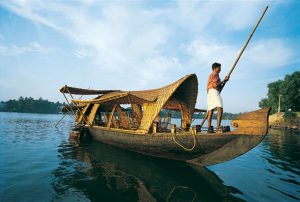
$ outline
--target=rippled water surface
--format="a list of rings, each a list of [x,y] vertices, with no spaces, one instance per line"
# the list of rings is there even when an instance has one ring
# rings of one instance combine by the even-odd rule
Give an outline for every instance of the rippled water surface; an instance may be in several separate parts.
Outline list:
[[[180,162],[148,157],[108,146],[97,142],[93,142],[87,146],[79,146],[75,141],[69,140],[69,130],[72,126],[72,121],[69,117],[62,121],[58,128],[53,127],[63,115],[48,115],[9,113],[0,113],[0,201],[300,201],[300,133],[287,133],[271,130],[261,144],[246,154],[231,161],[205,168],[196,167]]]

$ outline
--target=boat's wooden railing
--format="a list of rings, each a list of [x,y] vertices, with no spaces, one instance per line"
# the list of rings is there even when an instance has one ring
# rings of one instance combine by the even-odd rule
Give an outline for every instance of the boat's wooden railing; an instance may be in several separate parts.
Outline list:
[[[270,110],[270,108],[266,108],[262,109],[240,115],[233,120],[232,121],[232,127],[237,128],[229,133],[233,134],[244,134],[259,135],[263,135],[267,133],[268,129],[268,118]]]

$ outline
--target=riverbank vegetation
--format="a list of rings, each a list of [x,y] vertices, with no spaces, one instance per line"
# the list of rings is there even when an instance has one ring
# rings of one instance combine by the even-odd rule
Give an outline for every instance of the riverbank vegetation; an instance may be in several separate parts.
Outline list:
[[[300,71],[296,71],[290,75],[286,75],[284,79],[285,80],[279,80],[272,82],[268,84],[268,90],[267,97],[262,99],[259,103],[260,108],[268,107],[272,107],[272,109],[271,113],[273,114],[278,111],[279,105],[279,101],[280,103],[280,111],[287,112],[287,111],[298,112],[300,111]]]
[[[270,125],[275,127],[282,128],[300,128],[300,71],[296,71],[290,75],[285,76],[284,80],[278,80],[274,82],[268,84],[268,90],[267,97],[263,99],[258,103],[261,108],[266,107],[272,107],[271,114],[274,114],[270,118]]]
[[[0,107],[0,111],[5,112],[11,112],[32,113],[37,113],[54,114],[59,113],[63,104],[64,103],[55,102],[51,102],[47,100],[45,100],[41,98],[37,99],[33,99],[32,97],[23,97],[21,96],[20,98],[11,100],[5,102],[1,102]]]

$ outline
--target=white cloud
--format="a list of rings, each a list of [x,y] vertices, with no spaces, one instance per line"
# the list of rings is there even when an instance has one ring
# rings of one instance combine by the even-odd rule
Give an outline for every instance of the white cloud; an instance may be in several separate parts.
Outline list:
[[[255,24],[258,18],[262,12],[268,1],[263,1],[259,0],[255,1],[185,1],[177,0],[177,7],[172,8],[169,12],[170,18],[174,20],[172,21],[179,26],[194,32],[209,32],[216,35],[223,34],[227,31],[234,31],[252,28]]]
[[[82,1],[71,2],[43,1],[8,1],[1,4],[15,13],[36,23],[48,26],[67,37],[74,45],[71,51],[76,60],[84,60],[92,62],[82,63],[81,67],[72,72],[84,72],[84,76],[69,75],[71,79],[63,78],[68,81],[82,79],[79,83],[87,85],[91,83],[109,88],[142,89],[157,87],[172,82],[185,74],[195,72],[199,75],[199,90],[204,94],[206,77],[210,71],[211,64],[216,61],[222,63],[222,74],[227,73],[243,45],[243,41],[239,44],[240,39],[233,39],[237,36],[243,36],[247,37],[264,7],[266,1],[182,1],[172,2],[163,6],[155,6],[155,2],[150,8],[149,3],[133,1],[128,2]],[[252,39],[238,65],[239,71],[235,71],[232,79],[241,79],[246,77],[250,70],[255,70],[257,74],[272,69],[282,67],[295,59],[291,45],[286,41],[279,38],[273,39],[270,35],[269,39]],[[0,46],[0,55],[6,55],[10,52],[17,54],[22,54],[28,52],[45,53],[48,49],[38,44],[29,44],[25,46],[5,45]],[[64,46],[59,49],[64,51]]]
[[[169,12],[174,24],[185,29],[187,29],[193,31],[199,32],[203,31],[206,27],[208,27],[211,21],[215,18],[218,11],[218,8],[220,8],[220,5],[215,3],[216,2],[211,2],[205,1],[207,2],[193,1],[177,1],[177,5],[174,9]]]
[[[292,47],[292,46],[283,40],[276,38],[272,38],[263,40],[261,40],[257,42],[254,42],[253,46],[249,48],[247,55],[248,55],[248,61],[254,66],[259,66],[259,68],[267,69],[271,69],[278,68],[285,66],[293,62],[293,58],[295,58],[295,52]]]
[[[273,69],[285,67],[297,61],[296,52],[293,47],[288,41],[276,38],[269,38],[250,43],[242,55],[235,69],[232,79],[239,79],[252,78],[254,76]],[[189,66],[197,72],[201,72],[203,74],[207,74],[211,70],[210,67],[213,62],[218,62],[222,64],[222,75],[227,74],[235,61],[244,44],[238,46],[218,41],[213,38],[206,37],[204,38],[198,38],[193,41],[184,48],[184,51],[189,54],[190,58],[189,62]],[[252,73],[256,71],[256,74]]]
[[[207,38],[200,38],[196,39],[189,44],[186,48],[187,54],[188,52],[191,56],[191,61],[195,61],[202,66],[205,66],[210,65],[214,62],[219,62],[223,64],[223,66],[228,66],[232,61],[237,52],[237,50],[235,47],[228,44],[222,44],[222,43],[210,38],[206,37]]]
[[[27,45],[23,46],[18,46],[14,44],[10,45],[1,45],[0,43],[0,56],[16,56],[28,53],[32,53],[43,54],[48,53],[52,51],[52,49],[44,47],[38,43],[34,42],[32,42]]]
[[[81,48],[76,50],[72,53],[78,58],[85,58],[91,56],[91,55],[90,51],[84,48]]]
[[[123,4],[97,2],[91,6],[91,2],[79,2],[75,5],[69,4],[63,5],[53,2],[49,2],[46,4],[42,2],[22,2],[16,1],[12,3],[3,4],[20,15],[58,30],[62,32],[74,40],[78,44],[93,47],[98,53],[98,59],[117,60],[122,60],[124,53],[130,53],[133,55],[150,55],[155,53],[159,54],[159,46],[164,45],[168,38],[168,35],[177,31],[175,27],[188,27],[189,29],[201,31],[215,18],[226,15],[226,18],[219,20],[227,24],[241,24],[245,25],[245,22],[237,23],[229,19],[240,19],[235,12],[221,12],[226,8],[230,8],[235,11],[239,11],[244,13],[250,13],[246,16],[246,20],[252,12],[257,12],[256,6],[243,6],[244,4],[229,3],[223,4],[216,2],[188,2],[178,1],[177,6],[164,9],[156,9],[148,10],[144,8],[142,4],[133,3]],[[173,20],[165,22],[170,24],[165,24],[159,23],[161,16]],[[97,12],[90,13],[93,6],[93,11],[97,10]]]
[[[140,75],[139,79],[139,84],[143,86],[147,86],[147,85],[150,81],[155,82],[155,81],[159,81],[159,83],[164,83],[168,82],[169,79],[173,80],[177,78],[169,78],[173,76],[171,72],[177,69],[175,68],[179,68],[182,66],[176,57],[171,59],[162,57],[158,57],[156,58],[152,58],[148,60],[146,60],[145,64],[145,68],[141,69],[138,70],[138,74]],[[158,86],[156,87],[161,87],[159,86]]]
[[[61,29],[55,25],[49,20],[45,17],[43,17],[39,14],[35,12],[34,8],[37,8],[35,2],[29,1],[23,1],[11,0],[13,1],[5,2],[1,2],[0,4],[9,9],[18,15],[29,19],[36,23],[44,24],[45,25],[58,30]]]
[[[262,12],[265,5],[262,1],[235,1],[231,3],[233,4],[224,4],[224,6],[217,15],[224,20],[224,27],[229,27],[230,29],[237,30],[242,30],[249,27],[254,27],[258,19]]]

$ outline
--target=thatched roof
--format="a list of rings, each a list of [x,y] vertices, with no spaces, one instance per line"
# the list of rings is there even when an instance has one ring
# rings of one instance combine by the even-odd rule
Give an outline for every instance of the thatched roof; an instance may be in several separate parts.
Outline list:
[[[184,78],[197,75],[192,74],[186,76],[179,80],[171,84],[161,88],[148,90],[138,91],[123,91],[119,90],[115,91],[111,90],[93,90],[76,88],[72,87],[68,87],[66,86],[71,94],[80,94],[80,92],[87,96],[88,93],[93,94],[97,94],[96,91],[99,94],[104,94],[99,96],[95,99],[85,100],[79,100],[73,99],[72,102],[77,103],[111,104],[122,104],[141,103],[139,104],[145,103],[149,103],[153,102],[157,100],[159,96],[161,96],[164,92],[169,90],[176,85],[182,80],[183,83],[184,79]],[[69,91],[67,91],[64,86],[60,91],[65,93]],[[172,105],[172,103],[170,103],[175,101],[171,99],[169,104]],[[176,106],[179,103],[175,103]]]
[[[66,93],[82,95],[95,95],[104,94],[117,91],[119,90],[98,90],[86,89],[71,87],[66,85],[64,86],[60,89],[61,94],[62,93]]]
[[[92,104],[109,105],[111,106],[121,104],[140,104],[143,108],[143,115],[139,129],[143,131],[148,131],[155,118],[158,114],[162,108],[168,109],[177,110],[181,111],[182,115],[182,127],[185,127],[186,124],[190,124],[192,115],[194,111],[195,106],[198,92],[198,85],[197,76],[193,73],[182,78],[171,84],[161,88],[149,90],[139,91],[115,91],[109,92],[101,90],[98,92],[102,92],[101,95],[94,99],[88,100],[71,100],[75,103],[86,104]],[[80,92],[78,91],[72,91],[75,92]]]

